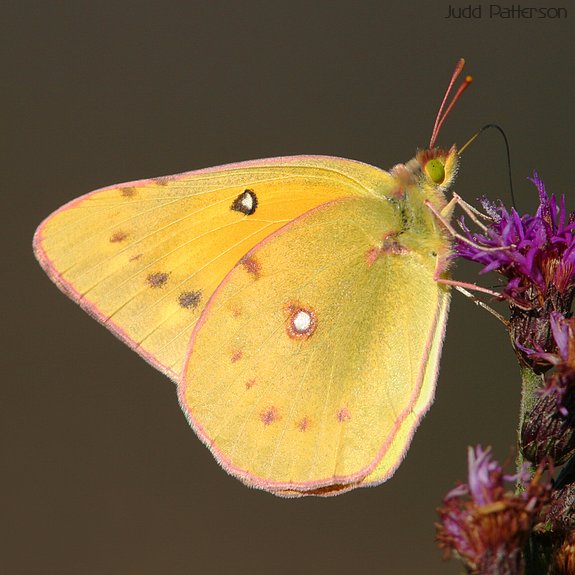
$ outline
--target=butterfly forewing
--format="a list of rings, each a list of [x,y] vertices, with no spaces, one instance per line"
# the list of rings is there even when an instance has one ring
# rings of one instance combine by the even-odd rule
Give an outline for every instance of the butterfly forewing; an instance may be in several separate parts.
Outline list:
[[[251,248],[285,224],[309,210],[337,198],[369,194],[368,188],[375,180],[385,187],[392,183],[391,177],[382,179],[380,170],[354,161],[324,157],[294,157],[242,163],[168,177],[137,181],[96,191],[71,202],[46,219],[38,229],[35,239],[35,251],[40,262],[58,286],[145,358],[176,381],[179,377],[192,330],[209,298],[228,272]]]

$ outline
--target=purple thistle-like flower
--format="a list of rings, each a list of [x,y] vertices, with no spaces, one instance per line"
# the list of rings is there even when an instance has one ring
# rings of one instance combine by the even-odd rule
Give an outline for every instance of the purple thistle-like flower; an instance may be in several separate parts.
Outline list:
[[[554,344],[553,351],[546,351],[536,344],[534,345],[535,349],[530,348],[516,342],[516,344],[526,356],[545,365],[559,367],[566,369],[575,370],[575,318],[565,318],[562,313],[553,310],[549,315],[549,323]]]
[[[515,350],[522,364],[529,366],[538,373],[543,373],[553,365],[552,357],[557,356],[556,346],[560,344],[564,350],[566,345],[565,337],[553,338],[550,327],[550,318],[553,311],[565,315],[570,311],[575,293],[575,213],[568,213],[565,207],[565,197],[548,196],[542,181],[536,172],[531,180],[538,190],[539,206],[535,215],[526,214],[520,215],[514,208],[508,209],[500,203],[496,204],[485,199],[481,201],[484,210],[491,221],[484,230],[473,232],[468,228],[463,217],[459,222],[465,236],[471,243],[458,239],[455,245],[455,255],[479,263],[483,266],[481,273],[496,271],[507,279],[501,295],[509,302],[511,310],[509,329],[515,345]]]
[[[499,463],[493,460],[490,449],[483,449],[478,446],[468,450],[468,483],[459,485],[448,493],[439,509],[440,521],[437,525],[437,542],[446,557],[453,555],[463,560],[469,573],[518,575],[523,572],[523,559],[521,551],[537,519],[538,513],[548,498],[550,487],[549,482],[543,479],[541,467],[531,478],[525,466],[516,475],[506,475]],[[506,489],[506,482],[514,482],[522,486],[518,494]]]
[[[575,321],[572,317],[568,319],[558,312],[552,312],[550,318],[551,330],[556,344],[557,352],[556,360],[553,362],[556,366],[562,363],[571,368],[575,368]]]
[[[574,416],[575,399],[574,395],[575,389],[575,318],[566,318],[557,312],[552,312],[550,320],[551,329],[556,348],[556,353],[547,355],[551,355],[551,363],[555,366],[555,370],[546,376],[542,395],[551,395],[556,398],[559,411],[562,416],[566,417],[570,413]]]
[[[506,280],[500,295],[509,303],[510,317],[505,322],[523,370],[523,397],[519,447],[523,458],[532,462],[532,476],[524,465],[515,476],[506,476],[489,451],[478,447],[469,451],[469,479],[446,496],[439,512],[442,521],[437,527],[437,540],[444,553],[462,558],[469,573],[485,575],[521,575],[527,565],[532,573],[547,572],[550,565],[552,573],[575,573],[575,535],[573,513],[575,493],[575,319],[570,315],[575,292],[575,213],[567,213],[564,197],[549,196],[541,179],[535,172],[532,180],[538,190],[539,206],[535,215],[521,215],[514,209],[482,199],[481,203],[489,223],[484,226],[474,218],[478,231],[471,231],[462,217],[459,222],[464,234],[455,241],[455,255],[482,264],[481,273],[496,271]],[[553,463],[565,466],[552,489],[548,478],[552,477]],[[515,480],[518,489],[513,493],[505,484]]]
[[[465,235],[474,245],[458,240],[455,247],[456,255],[483,265],[482,273],[497,271],[509,280],[502,293],[513,304],[528,309],[541,305],[551,289],[563,293],[575,288],[575,213],[567,214],[565,206],[565,199],[563,194],[558,201],[553,194],[550,198],[540,177],[535,173],[531,180],[538,189],[540,205],[534,216],[527,214],[520,216],[514,207],[509,210],[500,203],[496,204],[482,198],[481,205],[493,221],[484,232],[471,232],[461,217],[460,224]]]

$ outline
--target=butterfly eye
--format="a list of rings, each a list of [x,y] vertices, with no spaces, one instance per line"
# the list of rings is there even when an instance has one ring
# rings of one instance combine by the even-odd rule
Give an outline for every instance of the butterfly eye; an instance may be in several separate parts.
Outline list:
[[[434,183],[440,184],[444,181],[445,177],[445,171],[443,163],[437,159],[433,159],[428,161],[425,165],[425,172]]]

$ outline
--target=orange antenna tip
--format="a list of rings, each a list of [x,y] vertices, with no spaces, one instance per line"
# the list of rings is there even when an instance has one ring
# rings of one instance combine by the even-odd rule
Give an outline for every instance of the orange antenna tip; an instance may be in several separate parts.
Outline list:
[[[469,86],[472,82],[474,78],[470,75],[467,75],[457,90],[450,103],[446,106],[447,100],[452,88],[464,65],[465,61],[462,57],[458,62],[453,73],[438,112],[433,129],[430,141],[429,147],[434,148],[440,130],[449,113],[461,95]]]

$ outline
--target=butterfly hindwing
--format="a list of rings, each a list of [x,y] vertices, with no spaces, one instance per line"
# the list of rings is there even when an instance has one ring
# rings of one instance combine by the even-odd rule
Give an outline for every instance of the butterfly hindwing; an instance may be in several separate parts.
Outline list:
[[[337,199],[312,209],[258,243],[226,277],[212,295],[194,329],[179,391],[180,401],[193,427],[225,468],[248,484],[282,495],[333,494],[361,485],[379,483],[393,473],[408,447],[412,433],[432,400],[450,293],[435,282],[436,252],[427,249],[405,226],[405,215],[390,198],[366,196]]]

